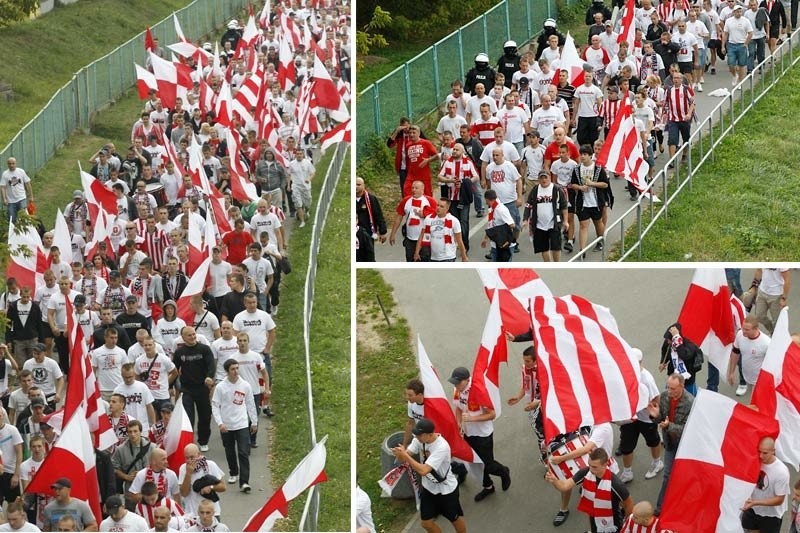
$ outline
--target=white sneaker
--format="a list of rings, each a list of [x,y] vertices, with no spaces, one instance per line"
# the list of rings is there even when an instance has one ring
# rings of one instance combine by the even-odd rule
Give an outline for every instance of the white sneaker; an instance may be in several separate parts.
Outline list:
[[[744,385],[739,385],[736,390],[735,394],[738,396],[742,396],[746,394],[748,389],[747,385],[746,384]]]
[[[699,92],[703,92],[703,88],[702,83],[698,83],[697,86],[697,91]]]
[[[732,86],[736,86],[738,82],[738,78],[737,77],[733,77],[731,81]]]
[[[700,83],[703,84],[701,83],[705,83],[704,77],[701,77]]]
[[[623,483],[627,483],[631,482],[634,478],[634,474],[633,474],[632,470],[625,470],[620,474],[620,479]]]
[[[250,485],[246,483],[240,487],[240,492],[242,492],[246,494],[250,493],[251,489]]]
[[[232,475],[228,477],[227,482],[227,483],[232,484],[237,482],[238,478],[238,476]]]
[[[663,460],[659,459],[651,462],[650,467],[645,475],[645,479],[651,479],[657,475],[657,474],[663,470],[664,466]]]
[[[201,445],[199,446],[199,450],[202,452],[206,452],[210,449],[209,448],[207,444],[205,445]]]
[[[273,305],[272,308],[271,316],[277,316],[278,312],[278,307],[277,305]]]
[[[306,225],[305,221],[301,221],[301,223],[299,225],[300,228],[306,227],[304,226]]]

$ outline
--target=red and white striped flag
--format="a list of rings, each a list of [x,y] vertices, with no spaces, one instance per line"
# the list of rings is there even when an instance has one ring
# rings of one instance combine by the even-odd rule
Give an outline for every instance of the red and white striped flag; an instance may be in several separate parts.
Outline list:
[[[677,321],[682,327],[682,335],[697,344],[715,367],[723,370],[727,370],[735,334],[734,323],[729,291],[724,269],[701,268],[696,270]]]
[[[25,494],[52,494],[51,485],[60,478],[65,477],[71,480],[71,497],[81,500],[88,504],[98,525],[102,520],[99,488],[96,467],[95,451],[92,445],[90,432],[83,407],[79,406],[64,427],[61,435],[47,455],[44,461],[25,490]]]
[[[167,459],[169,467],[173,471],[178,472],[181,465],[185,463],[185,459],[184,450],[185,446],[194,442],[194,434],[191,422],[185,411],[181,397],[176,399],[175,408],[165,431],[163,447],[167,454]]]
[[[240,152],[240,137],[238,132],[226,127],[226,143],[230,153],[237,155],[230,158],[230,185],[233,198],[242,202],[249,202],[258,197],[256,185],[247,178],[247,171],[238,155]]]
[[[279,49],[278,80],[282,91],[289,91],[296,83],[297,78],[293,54],[289,46],[289,43],[287,39],[281,39]]]
[[[72,237],[66,220],[62,211],[58,207],[55,219],[55,223],[53,233],[53,245],[57,247],[60,252],[62,260],[71,263],[72,251]]]
[[[320,149],[323,154],[329,146],[343,142],[350,143],[351,141],[351,123],[349,118],[348,120],[338,125],[322,136],[320,140]]]
[[[172,44],[166,46],[171,50],[183,58],[192,58],[196,60],[198,65],[207,66],[211,60],[211,54],[204,49],[197,46],[190,42],[185,42],[181,42]]]
[[[90,174],[80,170],[81,181],[91,221],[96,220],[98,215],[99,210],[103,210],[109,217],[116,217],[118,213],[116,195],[98,180]]]
[[[532,321],[537,354],[545,433],[547,441],[559,434],[571,432],[581,427],[619,420],[630,420],[649,400],[639,394],[639,364],[633,350],[620,335],[616,322],[609,309],[595,304],[581,297],[570,295],[562,298],[538,296],[532,300]]]
[[[625,97],[610,128],[606,141],[597,157],[596,163],[624,178],[629,182],[641,193],[647,185],[646,179],[648,174],[649,166],[645,161],[639,132],[636,130],[629,100]],[[653,201],[660,201],[653,194]]]
[[[30,287],[32,297],[35,296],[36,289],[39,285],[44,285],[43,272],[49,268],[49,261],[43,251],[41,238],[33,225],[28,225],[26,230],[16,228],[13,223],[9,221],[8,238],[8,246],[10,257],[6,273],[7,277],[16,279],[19,287]]]
[[[731,294],[730,299],[734,325],[734,331],[737,332],[741,329],[742,325],[747,314],[746,308],[741,300],[733,294]]]
[[[113,259],[115,255],[108,230],[108,218],[104,211],[100,210],[93,223],[92,238],[86,246],[86,258],[92,258],[99,250],[100,242],[105,242],[108,255]]]
[[[317,106],[329,110],[331,117],[335,120],[342,122],[349,118],[349,112],[340,95],[336,86],[322,61],[316,55],[314,58],[314,66],[312,74],[313,78],[313,82],[310,89],[315,97]]]
[[[635,18],[634,16],[636,7],[635,0],[626,0],[625,12],[623,17],[619,34],[617,40],[618,43],[627,42],[631,51],[635,50]]]
[[[307,489],[319,483],[327,481],[327,477],[324,470],[326,459],[326,435],[314,447],[295,468],[285,481],[273,494],[263,507],[253,514],[243,528],[244,532],[271,531],[272,527],[277,519],[284,518],[288,515],[288,503],[296,498]]]
[[[467,463],[483,463],[461,434],[448,396],[446,395],[437,373],[433,366],[419,337],[418,338],[418,363],[420,371],[420,379],[424,386],[424,417],[433,421],[437,433],[441,434],[450,445],[452,457]]]
[[[776,441],[776,455],[783,461],[792,465],[796,470],[800,471],[800,411],[800,347],[792,340],[788,327],[788,308],[783,308],[780,313],[774,329],[773,335],[752,394],[752,403],[757,406],[760,412],[778,421],[780,425],[780,433]]]
[[[496,292],[491,302],[480,346],[473,365],[471,385],[469,395],[470,402],[485,407],[492,408],[495,412],[495,419],[501,415],[502,401],[500,397],[499,368],[501,362],[507,363],[507,345],[501,321],[499,294]]]
[[[504,329],[516,336],[530,331],[531,327],[529,308],[531,299],[537,296],[552,296],[550,290],[533,269],[512,268],[500,268],[496,269],[480,268],[478,273],[483,283],[487,297],[491,303],[495,292],[499,297],[501,318]]]
[[[206,257],[191,276],[184,290],[176,303],[177,305],[176,314],[188,324],[193,323],[195,318],[194,313],[191,307],[191,298],[196,295],[201,295],[205,290],[207,281],[209,266],[211,259],[210,257]]]
[[[684,429],[672,468],[660,518],[661,527],[680,532],[727,532],[742,531],[740,518],[742,505],[751,495],[759,476],[761,466],[758,451],[759,441],[765,437],[775,437],[778,432],[777,423],[767,416],[715,392],[700,389]]]
[[[153,73],[137,64],[133,64],[135,65],[137,80],[137,89],[140,100],[145,100],[149,98],[149,91],[152,90],[158,91],[159,88],[155,77]]]
[[[553,79],[557,84],[560,74],[560,70],[566,70],[569,75],[570,84],[577,88],[584,83],[584,75],[583,66],[585,61],[580,57],[573,38],[568,31],[562,50],[558,69],[554,73]]]
[[[266,29],[270,26],[270,20],[271,4],[270,0],[266,0],[266,1],[259,15],[259,26]]]

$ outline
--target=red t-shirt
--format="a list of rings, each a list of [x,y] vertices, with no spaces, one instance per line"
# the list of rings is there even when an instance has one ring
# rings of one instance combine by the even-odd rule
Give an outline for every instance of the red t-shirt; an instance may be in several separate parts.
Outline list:
[[[438,151],[429,140],[421,139],[415,143],[410,143],[406,145],[406,157],[407,173],[404,185],[404,196],[411,195],[412,182],[418,180],[423,182],[425,195],[432,196],[431,171],[430,161],[425,167],[420,166],[422,160],[438,155]]]
[[[559,159],[559,152],[560,146],[553,142],[548,145],[545,151],[544,160],[552,163]],[[579,161],[579,152],[575,144],[571,141],[567,139],[566,143],[569,148],[569,155],[571,160]]]
[[[250,233],[246,231],[239,233],[235,231],[229,231],[222,237],[222,241],[227,247],[228,256],[226,260],[232,265],[238,264],[244,261],[248,256],[247,249],[250,244],[254,242]]]

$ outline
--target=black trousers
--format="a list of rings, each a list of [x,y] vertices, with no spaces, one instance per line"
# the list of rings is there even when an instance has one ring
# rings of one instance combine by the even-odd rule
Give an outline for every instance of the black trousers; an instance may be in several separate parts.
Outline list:
[[[225,453],[230,475],[234,476],[239,475],[239,486],[249,482],[250,465],[249,461],[250,449],[250,438],[249,429],[248,427],[237,430],[221,433],[221,438]]]
[[[458,204],[457,202],[453,202],[450,206],[449,210],[452,215],[458,219],[461,225],[461,234],[464,245],[466,251],[469,252],[469,214],[470,204]]]
[[[599,136],[599,132],[597,128],[598,117],[577,117],[576,138],[579,146],[585,144],[593,145]]]
[[[182,387],[182,402],[193,428],[195,427],[195,408],[196,406],[198,420],[196,429],[198,445],[207,445],[210,437],[211,406],[208,387],[202,386]]]
[[[414,262],[414,256],[416,249],[417,244],[417,240],[412,240],[407,238],[403,238],[403,243],[405,250],[405,256],[406,262]]]
[[[494,485],[489,475],[494,475],[499,477],[506,467],[500,463],[494,458],[493,449],[493,434],[486,437],[472,436],[465,436],[465,439],[484,463],[483,484],[484,489]]]
[[[70,357],[68,339],[63,331],[54,337],[54,344],[58,354],[58,361],[60,369],[65,376],[69,375]]]

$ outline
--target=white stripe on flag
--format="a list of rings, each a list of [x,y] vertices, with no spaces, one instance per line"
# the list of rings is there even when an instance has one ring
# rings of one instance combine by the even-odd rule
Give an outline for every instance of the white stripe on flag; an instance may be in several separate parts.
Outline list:
[[[700,461],[724,467],[724,461],[722,455],[722,444],[725,437],[727,428],[737,402],[720,394],[713,393],[700,389],[694,401],[693,406],[685,426],[676,455],[676,459],[688,459]]]

